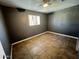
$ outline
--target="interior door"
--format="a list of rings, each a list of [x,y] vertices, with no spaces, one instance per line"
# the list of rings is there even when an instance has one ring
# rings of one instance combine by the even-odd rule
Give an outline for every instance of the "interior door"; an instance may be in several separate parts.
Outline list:
[[[0,42],[0,59],[7,59],[6,56],[6,55],[2,46],[1,41]]]

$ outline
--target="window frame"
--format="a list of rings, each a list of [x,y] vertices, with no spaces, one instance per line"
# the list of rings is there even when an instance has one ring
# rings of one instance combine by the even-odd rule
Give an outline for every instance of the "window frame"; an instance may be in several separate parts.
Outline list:
[[[40,16],[36,15],[28,15],[29,23],[30,26],[33,26],[40,25]]]

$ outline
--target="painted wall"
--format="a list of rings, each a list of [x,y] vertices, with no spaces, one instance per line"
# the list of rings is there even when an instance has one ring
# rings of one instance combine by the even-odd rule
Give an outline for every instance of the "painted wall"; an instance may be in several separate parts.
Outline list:
[[[48,30],[56,32],[70,35],[74,36],[79,37],[79,6],[73,6],[75,7],[68,8],[63,10],[57,11],[53,13],[49,14],[49,21],[48,26]]]
[[[1,9],[0,7],[0,40],[3,46],[5,52],[8,57],[10,54],[10,48],[9,39],[7,33],[7,31],[5,25],[4,20]]]
[[[5,19],[5,20],[9,34],[11,43],[18,41],[31,36],[44,32],[47,30],[47,15],[46,15],[42,13],[35,12],[26,10],[25,12],[19,12],[14,8],[3,7],[3,11]],[[29,26],[29,21],[28,16],[29,14],[36,15],[40,16],[40,22],[41,24],[37,26]]]

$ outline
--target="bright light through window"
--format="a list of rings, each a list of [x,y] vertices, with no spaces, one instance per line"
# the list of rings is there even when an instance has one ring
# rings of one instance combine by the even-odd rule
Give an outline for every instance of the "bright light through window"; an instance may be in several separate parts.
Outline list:
[[[32,15],[28,15],[29,19],[29,25],[31,26],[40,25],[40,16]]]

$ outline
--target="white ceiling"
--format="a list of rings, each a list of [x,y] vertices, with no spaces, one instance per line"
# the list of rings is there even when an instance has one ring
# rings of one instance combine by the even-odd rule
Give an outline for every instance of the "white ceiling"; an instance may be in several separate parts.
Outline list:
[[[51,1],[52,3],[53,4],[46,8],[43,7],[39,5],[43,3],[40,2],[43,0],[0,0],[0,3],[7,6],[12,7],[18,7],[26,9],[40,12],[47,13],[53,12],[59,10],[66,8],[67,8],[78,5],[79,4],[79,0],[66,0],[62,2],[58,3],[53,3],[52,0]]]

